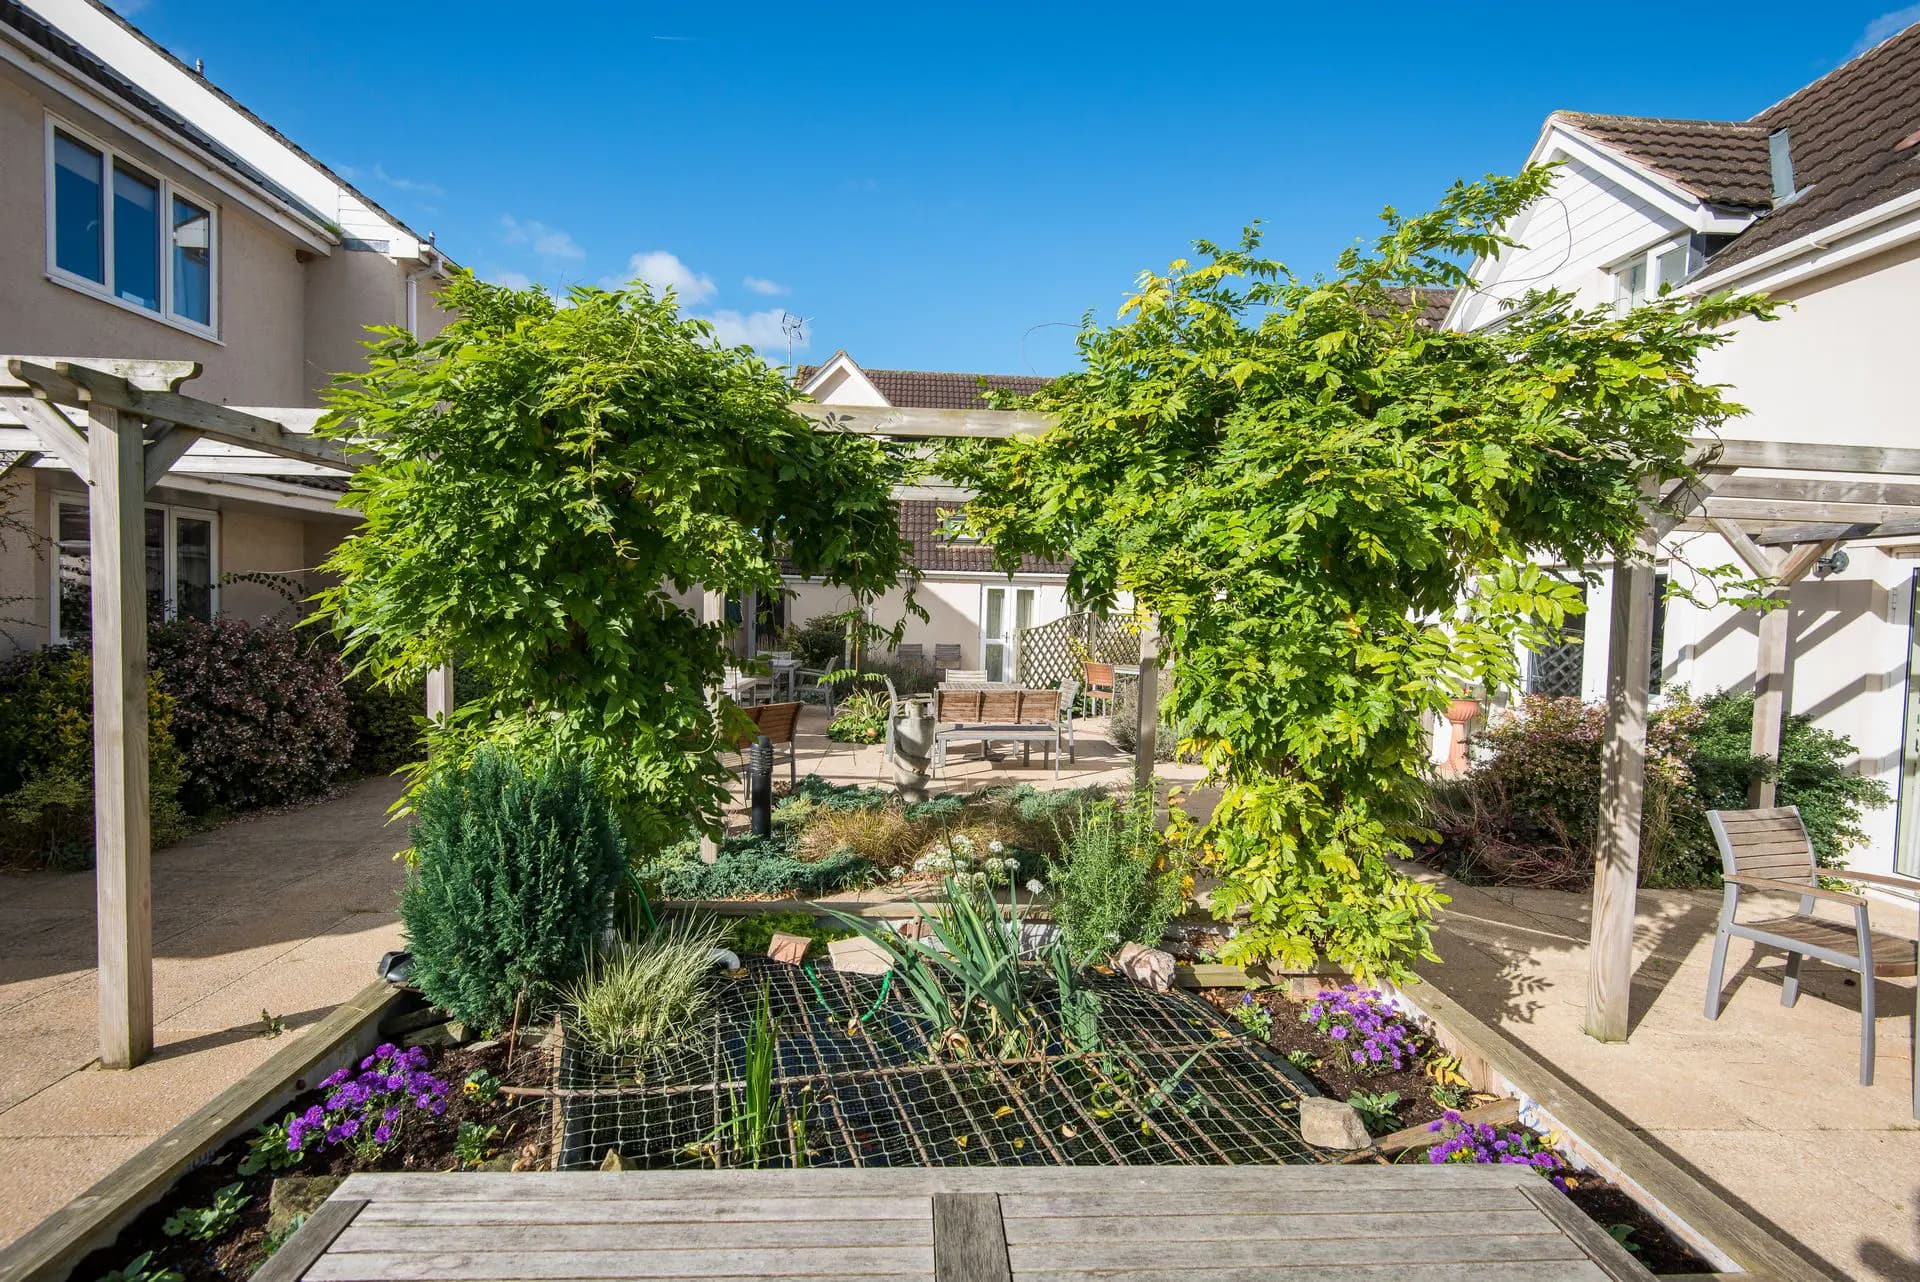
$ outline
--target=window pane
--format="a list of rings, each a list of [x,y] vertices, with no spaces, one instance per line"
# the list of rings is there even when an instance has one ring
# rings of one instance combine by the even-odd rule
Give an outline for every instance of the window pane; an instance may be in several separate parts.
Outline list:
[[[176,196],[173,201],[173,261],[172,310],[176,316],[202,324],[210,324],[212,232],[212,222],[209,212],[188,201]]]
[[[991,588],[986,591],[985,634],[989,639],[1003,639],[1005,634],[1004,621],[1004,609],[1005,589]]]
[[[88,513],[85,504],[61,503],[58,509],[57,527],[58,577],[58,628],[61,639],[67,641],[82,639],[90,634],[90,565],[88,535]]]
[[[1647,270],[1645,260],[1641,259],[1617,271],[1615,275],[1618,298],[1630,307],[1637,307],[1647,300]]]
[[[62,270],[104,284],[102,192],[103,159],[99,153],[60,133],[56,133],[54,185],[55,263]]]
[[[116,165],[114,171],[113,237],[114,247],[114,291],[119,298],[159,311],[160,247],[159,193],[157,183],[143,175]]]
[[[1682,245],[1673,248],[1660,255],[1656,261],[1658,287],[1665,288],[1679,285],[1686,279],[1688,264],[1688,246]]]
[[[213,612],[212,523],[205,519],[182,516],[176,519],[175,584],[175,610],[178,615],[210,622]]]
[[[165,514],[162,509],[148,508],[145,512],[145,584],[150,618],[159,618],[163,609],[165,588]]]
[[[984,649],[983,662],[987,680],[991,682],[1000,682],[1006,680],[1005,648],[1003,644],[998,642],[989,642]]]

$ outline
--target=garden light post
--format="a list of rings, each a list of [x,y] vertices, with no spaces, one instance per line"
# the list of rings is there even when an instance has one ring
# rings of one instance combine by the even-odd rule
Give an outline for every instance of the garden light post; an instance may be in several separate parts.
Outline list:
[[[772,782],[773,749],[771,739],[765,734],[760,734],[750,749],[749,758],[748,783],[752,834],[757,837],[771,836]]]

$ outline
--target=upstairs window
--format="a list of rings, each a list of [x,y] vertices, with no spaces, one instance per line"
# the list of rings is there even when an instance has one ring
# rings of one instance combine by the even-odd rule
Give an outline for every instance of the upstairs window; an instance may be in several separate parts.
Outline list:
[[[176,189],[172,183],[68,129],[50,123],[48,184],[49,274],[57,280],[193,330],[212,333],[214,324],[216,228],[211,203]]]
[[[1676,244],[1662,245],[1617,265],[1612,270],[1616,303],[1626,310],[1640,306],[1667,289],[1679,286],[1701,263],[1690,240]]]

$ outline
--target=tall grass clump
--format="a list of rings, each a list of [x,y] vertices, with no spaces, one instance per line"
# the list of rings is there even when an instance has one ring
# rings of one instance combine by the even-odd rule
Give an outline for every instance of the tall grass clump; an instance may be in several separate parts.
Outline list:
[[[520,1005],[529,1017],[544,1008],[577,976],[610,920],[615,889],[625,870],[625,844],[615,814],[592,774],[577,761],[554,759],[528,767],[490,746],[478,751],[468,766],[448,765],[436,771],[419,797],[413,837],[413,870],[402,893],[400,912],[413,957],[412,978],[429,1000],[470,1024],[490,1029],[506,1026]]]
[[[1185,902],[1185,867],[1156,828],[1154,793],[1142,789],[1121,800],[1100,800],[1085,804],[1063,840],[1059,856],[1048,864],[1048,885],[1055,919],[1070,955],[1082,964],[1132,941],[1154,947]]]
[[[611,1056],[642,1057],[680,1045],[698,1029],[713,997],[706,981],[712,969],[712,953],[724,940],[725,928],[712,918],[688,916],[674,919],[640,942],[621,945],[594,960],[564,994],[574,1016],[569,1031],[595,1050]]]

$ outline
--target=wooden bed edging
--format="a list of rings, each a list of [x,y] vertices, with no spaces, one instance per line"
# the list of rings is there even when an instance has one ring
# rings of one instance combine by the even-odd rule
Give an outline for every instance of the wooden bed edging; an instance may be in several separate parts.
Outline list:
[[[313,1082],[339,1067],[358,1060],[378,1043],[381,1018],[407,994],[378,980],[299,1034],[201,1108],[0,1252],[0,1282],[62,1282],[86,1254],[110,1242],[132,1219],[166,1193],[183,1175],[224,1144],[274,1116]]]

